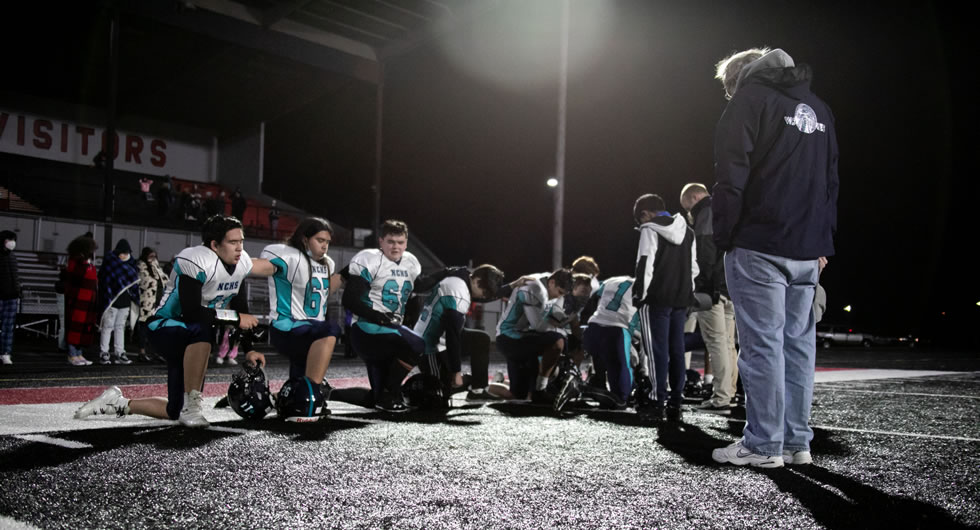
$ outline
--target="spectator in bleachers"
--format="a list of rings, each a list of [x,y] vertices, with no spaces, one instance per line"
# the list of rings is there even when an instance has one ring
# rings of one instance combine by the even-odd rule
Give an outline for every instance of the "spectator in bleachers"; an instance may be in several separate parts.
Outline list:
[[[102,316],[101,321],[100,364],[132,364],[125,351],[125,328],[129,318],[131,303],[140,299],[139,288],[139,278],[132,258],[130,245],[126,239],[120,239],[111,253],[106,254],[99,272],[98,281]],[[110,338],[113,343],[113,355],[109,354]]]
[[[168,278],[159,263],[157,253],[152,247],[146,247],[142,249],[137,266],[139,278],[139,315],[137,325],[137,334],[141,355],[144,360],[151,360],[154,358],[147,351],[149,344],[147,322],[162,297],[164,285]]]
[[[268,213],[269,223],[272,238],[277,240],[278,236],[278,227],[280,212],[277,206],[277,201],[273,199]]]
[[[192,197],[189,186],[184,186],[179,196],[178,201],[180,216],[184,221],[197,220],[193,216],[192,202]]]
[[[244,224],[244,218],[247,207],[247,201],[241,192],[240,188],[236,188],[231,198],[231,202],[232,216],[236,218]]]
[[[140,179],[139,180],[140,188],[146,202],[151,202],[155,200],[154,196],[150,191],[153,181],[153,180],[145,177]]]
[[[91,262],[98,245],[92,237],[80,236],[71,242],[68,247],[69,260],[66,269],[64,287],[65,292],[66,340],[69,352],[69,363],[75,366],[83,366],[93,364],[83,357],[82,349],[92,344],[94,339],[97,310],[97,270]]]
[[[222,216],[226,215],[227,195],[225,191],[221,190],[215,200],[217,214]]]
[[[157,190],[157,204],[160,217],[166,217],[169,213],[174,204],[174,192],[172,184],[172,178],[168,174],[167,179]]]
[[[0,250],[0,363],[7,365],[13,364],[11,357],[16,318],[20,300],[20,292],[21,288],[17,268],[16,258],[13,253],[17,238],[16,233],[8,230],[0,231],[0,237],[3,241],[3,246]]]

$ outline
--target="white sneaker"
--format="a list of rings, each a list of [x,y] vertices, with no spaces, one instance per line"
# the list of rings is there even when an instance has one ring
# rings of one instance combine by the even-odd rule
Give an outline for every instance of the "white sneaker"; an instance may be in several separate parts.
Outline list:
[[[219,356],[215,358],[215,363],[218,365],[223,365],[225,361],[225,358]]]
[[[5,355],[0,355],[0,364],[7,365],[13,365],[12,360],[10,354],[3,354]]]
[[[810,451],[804,450],[798,451],[784,450],[782,455],[785,465],[805,465],[812,464],[813,460]]]
[[[233,366],[238,365],[237,361],[233,358],[229,358],[231,357],[227,358],[227,364]]]
[[[199,390],[192,390],[184,395],[184,405],[180,413],[179,422],[186,427],[197,428],[205,428],[210,426],[209,422],[205,419],[202,413],[202,396]]]
[[[740,466],[747,465],[751,465],[755,467],[770,468],[774,468],[783,467],[784,461],[782,456],[767,456],[756,454],[744,447],[742,439],[726,447],[713,450],[712,455],[712,459],[719,463],[728,463]]]
[[[112,386],[105,390],[101,395],[85,404],[77,410],[74,415],[74,419],[83,419],[90,416],[97,415],[107,415],[114,414],[121,417],[129,413],[129,399],[124,398],[121,391],[118,386]]]
[[[123,365],[127,365],[132,364],[132,360],[128,358],[127,354],[124,352],[114,357],[113,362],[114,364]]]

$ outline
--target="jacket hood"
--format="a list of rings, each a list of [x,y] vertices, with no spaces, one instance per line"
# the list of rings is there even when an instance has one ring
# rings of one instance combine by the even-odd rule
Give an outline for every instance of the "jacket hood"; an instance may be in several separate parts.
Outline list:
[[[791,57],[781,49],[775,49],[758,59],[746,65],[740,73],[736,85],[736,93],[743,85],[753,82],[761,82],[771,86],[798,100],[810,91],[811,68],[804,64],[797,66]]]
[[[671,216],[660,216],[655,218],[649,222],[645,223],[640,226],[641,230],[648,227],[652,229],[659,235],[671,243],[677,245],[682,243],[686,234],[687,224],[684,218],[679,212]]]

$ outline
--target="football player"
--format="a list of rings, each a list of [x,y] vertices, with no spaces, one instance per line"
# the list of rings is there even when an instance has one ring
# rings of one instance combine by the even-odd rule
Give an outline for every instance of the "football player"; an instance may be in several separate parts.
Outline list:
[[[275,267],[275,272],[269,279],[270,291],[270,341],[277,351],[288,357],[290,362],[289,378],[276,408],[286,411],[286,421],[311,421],[328,412],[325,401],[329,398],[330,388],[324,379],[341,330],[337,324],[326,319],[329,295],[339,288],[341,281],[333,260],[327,255],[333,232],[328,220],[311,216],[300,223],[285,244],[274,244],[266,246],[260,255]],[[290,407],[288,400],[296,401],[299,405]]]
[[[218,215],[207,219],[202,231],[202,245],[187,248],[178,253],[161,301],[148,322],[149,337],[156,350],[165,356],[168,367],[168,397],[125,399],[117,386],[111,387],[76,411],[75,418],[80,419],[97,414],[136,414],[163,419],[178,420],[183,426],[200,428],[210,426],[202,413],[202,390],[213,337],[213,325],[217,322],[233,323],[244,331],[254,328],[259,322],[248,311],[246,296],[239,291],[247,275],[271,276],[276,268],[267,260],[250,258],[243,248],[244,236],[242,224],[237,218]],[[265,357],[246,346],[246,361],[264,365]]]
[[[413,291],[427,292],[446,276],[447,270],[432,276],[421,276],[421,265],[415,256],[406,250],[408,239],[408,227],[403,221],[386,220],[380,228],[379,248],[363,250],[354,256],[347,268],[347,280],[342,300],[344,305],[354,315],[351,330],[351,344],[365,362],[375,408],[389,412],[403,412],[407,409],[401,393],[401,384],[410,370],[417,365],[425,348],[424,339],[402,324],[406,305]]]
[[[610,391],[616,399],[617,408],[625,407],[633,385],[634,374],[631,362],[631,337],[639,322],[636,309],[632,302],[632,286],[635,279],[625,276],[617,276],[603,281],[595,296],[598,302],[595,311],[589,320],[583,339],[586,347],[596,365],[596,372],[606,374]]]
[[[490,390],[494,395],[507,399],[529,399],[545,402],[553,401],[544,392],[550,375],[565,347],[565,336],[551,328],[554,324],[545,319],[544,310],[545,303],[564,295],[572,289],[572,272],[568,269],[558,269],[546,279],[527,282],[513,290],[503,311],[503,319],[498,323],[496,341],[497,347],[507,360],[510,388],[500,385],[491,385]]]
[[[449,395],[465,388],[461,367],[461,341],[465,317],[473,300],[484,302],[496,299],[498,289],[503,282],[504,273],[493,265],[483,264],[471,272],[462,268],[443,279],[431,293],[427,295],[414,331],[423,338],[425,345],[424,358],[419,367],[421,371],[438,377]]]

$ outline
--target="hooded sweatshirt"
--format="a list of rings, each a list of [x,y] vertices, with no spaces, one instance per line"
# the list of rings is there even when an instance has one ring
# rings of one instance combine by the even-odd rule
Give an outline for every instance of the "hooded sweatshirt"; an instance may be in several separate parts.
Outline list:
[[[735,92],[718,123],[714,146],[716,184],[712,194],[714,240],[720,250],[726,251],[738,247],[793,259],[811,259],[834,254],[833,237],[836,228],[836,204],[838,192],[838,149],[834,128],[834,119],[829,107],[810,91],[811,69],[806,65],[796,66],[786,53],[777,49],[744,67],[739,76]]]
[[[633,287],[635,305],[645,304],[674,307],[688,307],[694,304],[694,286],[693,279],[698,276],[699,270],[696,260],[694,233],[680,214],[672,216],[661,215],[639,227],[640,237],[636,268],[636,282]]]

